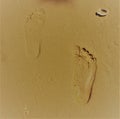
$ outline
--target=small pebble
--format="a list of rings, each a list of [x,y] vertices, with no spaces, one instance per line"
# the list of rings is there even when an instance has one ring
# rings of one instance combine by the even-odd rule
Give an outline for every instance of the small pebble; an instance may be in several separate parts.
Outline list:
[[[109,11],[105,9],[100,9],[96,12],[96,16],[103,17],[107,16]]]

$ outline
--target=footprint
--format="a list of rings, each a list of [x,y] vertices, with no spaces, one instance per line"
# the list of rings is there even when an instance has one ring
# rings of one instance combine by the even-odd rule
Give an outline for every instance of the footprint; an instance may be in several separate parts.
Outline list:
[[[44,26],[45,22],[45,10],[41,8],[41,9],[34,10],[36,11],[30,14],[30,15],[26,17],[25,26],[25,46],[26,54],[31,58],[38,58],[40,56],[41,50],[41,45],[42,41],[41,36],[41,32]]]
[[[76,58],[75,56],[74,74],[73,83],[72,82],[73,86],[73,96],[76,101],[81,103],[83,104],[88,103],[91,97],[92,91],[93,86],[95,78],[97,67],[97,61],[95,57],[91,54],[90,55],[89,51],[84,48],[81,49],[80,46],[77,46],[76,52],[77,51],[75,54]]]

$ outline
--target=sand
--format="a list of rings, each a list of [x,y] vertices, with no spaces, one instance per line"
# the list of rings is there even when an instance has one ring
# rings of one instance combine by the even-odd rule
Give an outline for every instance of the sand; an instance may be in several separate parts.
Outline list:
[[[86,0],[82,1],[78,0],[63,0],[60,2],[57,0],[10,0],[0,0],[0,92],[0,119],[118,119],[119,117],[119,49],[119,0],[112,0],[100,1],[96,0],[90,1]]]

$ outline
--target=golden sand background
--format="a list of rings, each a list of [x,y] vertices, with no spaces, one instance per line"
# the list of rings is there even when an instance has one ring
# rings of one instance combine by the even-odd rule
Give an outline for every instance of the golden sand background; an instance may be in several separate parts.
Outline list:
[[[119,11],[119,0],[108,0],[104,1],[94,0],[77,0],[70,2],[66,3],[42,2],[35,0],[0,0],[0,16],[1,20],[0,25],[0,42],[1,40],[0,49],[0,55],[1,59],[0,66],[0,112],[0,119],[69,119],[118,119],[119,109],[118,111],[119,105],[119,49]],[[72,99],[71,89],[72,71],[72,60],[73,46],[75,45],[79,45],[86,48],[95,55],[97,59],[97,63],[98,67],[95,81],[91,99],[89,103],[85,105],[81,105],[78,103],[74,103]],[[35,58],[31,58],[26,55],[25,36],[25,26],[26,22],[25,19],[33,12],[40,9],[44,9],[45,13],[44,20],[45,18],[45,23],[39,36],[42,41],[41,49],[41,53],[39,57]],[[97,17],[95,14],[99,8],[104,8],[109,10],[109,14],[105,17]]]

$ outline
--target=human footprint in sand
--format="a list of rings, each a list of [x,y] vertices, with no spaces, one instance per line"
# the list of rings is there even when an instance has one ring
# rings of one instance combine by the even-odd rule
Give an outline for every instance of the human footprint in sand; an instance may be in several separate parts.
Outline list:
[[[37,9],[29,15],[27,16],[25,24],[25,47],[27,56],[29,56],[31,58],[38,58],[40,55],[41,51],[42,37],[41,39],[42,32],[43,26],[44,28],[45,20],[45,10],[41,8],[39,9]]]
[[[97,61],[95,57],[90,53],[89,52],[89,51],[84,48],[81,49],[80,46],[77,46],[77,50],[76,48],[77,53],[75,54],[76,56],[75,60],[76,62],[75,61],[74,72],[73,87],[74,93],[74,97],[76,97],[75,100],[76,98],[78,102],[87,103],[88,103],[91,97],[92,91],[93,86],[95,78],[97,67]]]

